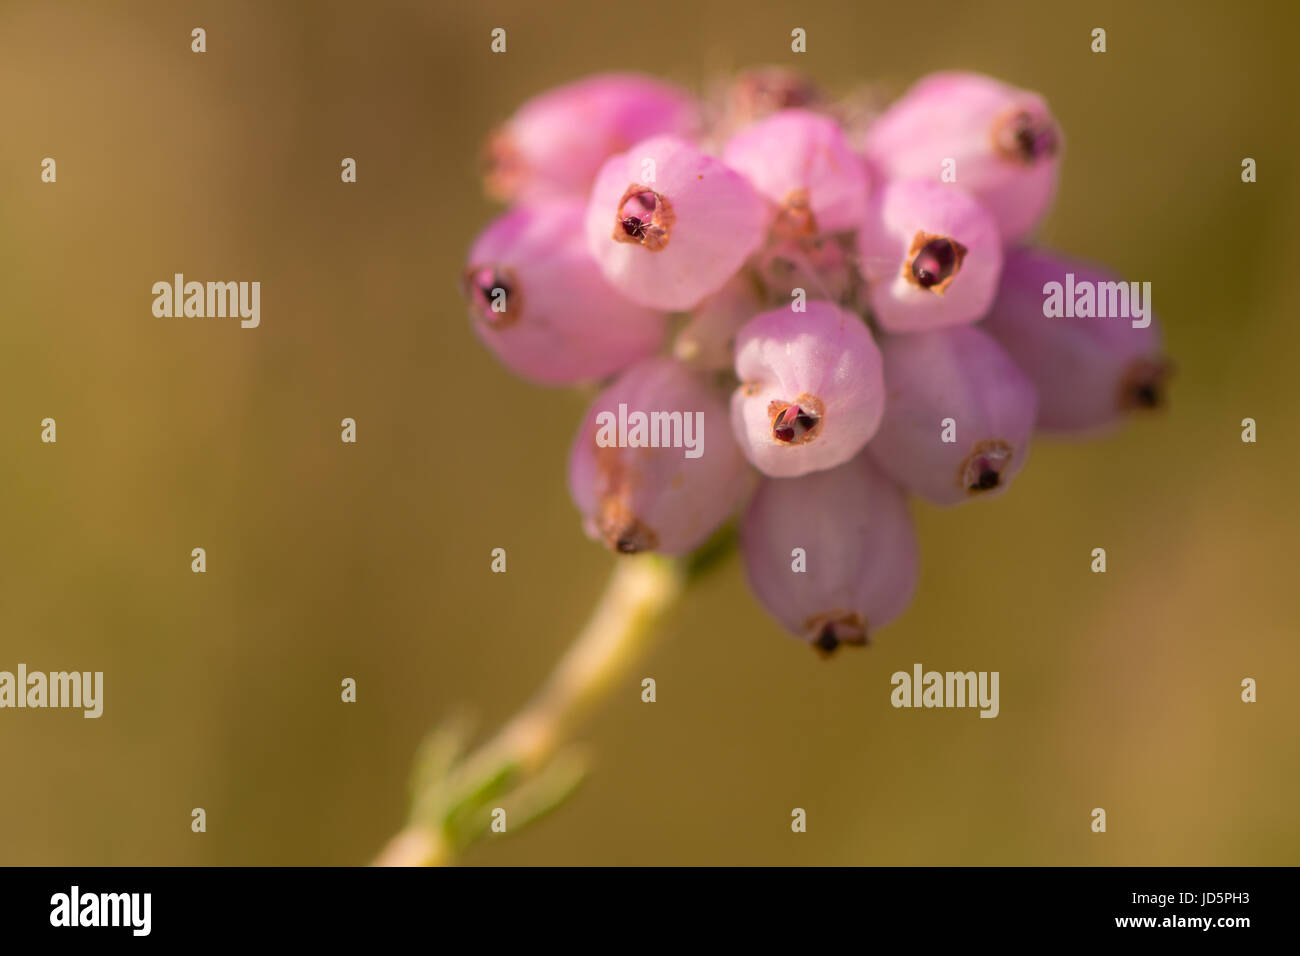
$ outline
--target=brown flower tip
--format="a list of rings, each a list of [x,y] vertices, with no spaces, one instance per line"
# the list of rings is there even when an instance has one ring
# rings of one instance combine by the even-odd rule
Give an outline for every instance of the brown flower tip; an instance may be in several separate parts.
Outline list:
[[[842,646],[862,647],[870,644],[866,626],[858,614],[850,613],[823,615],[811,619],[806,623],[804,629],[813,650],[824,659],[828,659]]]
[[[964,245],[948,237],[918,231],[914,237],[902,270],[902,277],[915,286],[942,296],[960,271],[967,249]]]
[[[1059,147],[1059,134],[1054,123],[1047,117],[1024,109],[1012,108],[999,115],[995,120],[991,129],[992,142],[995,152],[1004,159],[1028,165],[1055,154]]]
[[[1161,359],[1140,358],[1135,360],[1128,365],[1121,379],[1118,401],[1120,409],[1126,411],[1138,409],[1154,409],[1164,405],[1167,380],[1173,371],[1170,363]]]
[[[778,211],[772,230],[778,237],[786,239],[804,239],[817,235],[817,225],[811,209],[809,193],[807,189],[799,188],[790,191],[784,199]]]
[[[1001,482],[1001,475],[1012,459],[1013,447],[1003,440],[984,440],[975,444],[970,455],[965,459],[959,469],[958,482],[971,496],[998,488]]]
[[[633,183],[626,190],[619,202],[612,236],[615,241],[635,243],[651,251],[659,251],[667,245],[672,227],[675,221],[675,214],[667,198],[644,185]]]
[[[522,314],[522,301],[520,297],[519,284],[513,270],[504,267],[490,266],[473,266],[466,270],[462,277],[463,291],[476,318],[495,329],[504,329],[516,323]]]
[[[776,400],[769,403],[768,413],[772,423],[772,434],[776,440],[786,444],[796,445],[812,442],[820,433],[824,419],[824,405],[817,397],[803,394],[791,402]]]
[[[492,198],[502,202],[514,198],[526,174],[526,162],[508,131],[502,128],[492,132],[485,144],[481,160],[485,192]]]
[[[659,544],[656,533],[632,514],[623,500],[617,497],[610,497],[602,501],[596,520],[597,529],[607,547],[619,553],[630,554],[653,550]]]
[[[596,529],[606,546],[619,553],[630,554],[653,550],[658,546],[658,535],[634,513],[630,501],[640,483],[637,472],[629,468],[624,448],[596,446],[595,461],[597,472],[598,504],[594,521]]]

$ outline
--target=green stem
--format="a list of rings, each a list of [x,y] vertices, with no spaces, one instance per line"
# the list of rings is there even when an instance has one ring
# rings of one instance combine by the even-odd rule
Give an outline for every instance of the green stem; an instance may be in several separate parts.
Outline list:
[[[377,865],[443,865],[452,862],[457,852],[489,829],[493,801],[516,802],[509,815],[519,824],[542,814],[573,792],[585,766],[571,747],[561,751],[583,719],[622,680],[651,643],[662,618],[692,579],[715,564],[730,547],[730,536],[720,536],[683,564],[651,555],[621,557],[589,621],[534,698],[495,737],[463,760],[455,760],[461,733],[449,729],[433,736],[417,769],[412,815],[408,826],[389,842],[376,861]]]

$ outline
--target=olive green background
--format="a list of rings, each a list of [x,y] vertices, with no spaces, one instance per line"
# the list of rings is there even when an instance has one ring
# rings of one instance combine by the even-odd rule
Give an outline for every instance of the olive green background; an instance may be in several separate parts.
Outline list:
[[[104,670],[106,712],[0,711],[0,864],[350,864],[367,862],[402,822],[410,760],[425,731],[460,707],[495,728],[527,698],[583,621],[614,559],[583,538],[565,487],[565,457],[585,396],[516,382],[474,338],[454,283],[469,242],[496,212],[476,182],[477,147],[488,130],[531,94],[598,69],[638,69],[696,86],[723,70],[770,63],[801,66],[833,89],[876,78],[895,92],[935,68],[978,69],[1046,94],[1068,137],[1061,192],[1042,240],[1149,282],[1178,369],[1168,410],[1092,443],[1042,442],[1006,497],[945,512],[918,505],[923,578],[913,607],[866,651],[823,662],[782,632],[752,600],[735,561],[681,603],[652,654],[584,731],[597,765],[576,797],[533,829],[488,840],[465,863],[1288,864],[1299,862],[1297,716],[1297,363],[1296,6],[1258,3],[921,4],[872,3],[174,3],[4,3],[0,17],[0,668]],[[891,709],[889,675],[918,661],[927,668],[1001,671],[1001,716]],[[177,272],[199,280],[261,280],[263,324],[154,318],[150,285]],[[658,679],[658,703],[639,702],[640,676]],[[1109,573],[1089,573],[1091,548],[1108,549]],[[493,547],[508,548],[508,574],[488,572]],[[359,703],[339,703],[339,681],[357,678]],[[338,441],[343,416],[358,420],[358,445]],[[489,30],[508,29],[508,53],[489,53]],[[343,156],[358,159],[359,183],[339,182]],[[1259,703],[1239,701],[1244,676],[1259,680]],[[58,419],[57,445],[38,440],[43,417]],[[43,157],[58,160],[58,184],[39,182]],[[1244,416],[1258,419],[1259,443],[1239,441]],[[190,550],[207,548],[208,573],[190,573]],[[1259,161],[1259,183],[1239,181],[1244,156]],[[208,30],[208,53],[190,53],[192,27]],[[790,833],[791,808],[807,809],[808,833]],[[794,26],[808,30],[808,53],[789,52]],[[1109,832],[1091,833],[1089,812],[1107,808]],[[190,832],[190,808],[206,808],[208,832]],[[1095,26],[1108,30],[1108,53],[1089,52]]]

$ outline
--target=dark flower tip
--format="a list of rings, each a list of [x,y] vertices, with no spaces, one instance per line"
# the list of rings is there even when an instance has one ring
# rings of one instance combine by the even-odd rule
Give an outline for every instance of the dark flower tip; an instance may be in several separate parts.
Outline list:
[[[1023,109],[1016,109],[1003,114],[994,122],[992,133],[994,147],[998,154],[1007,159],[1029,165],[1055,154],[1059,147],[1059,135],[1053,122],[1048,118]]]
[[[503,267],[485,266],[474,266],[467,270],[463,277],[463,291],[475,316],[489,325],[499,329],[512,324],[520,317],[521,309],[517,280],[512,270]]]
[[[634,183],[629,186],[619,202],[612,237],[615,241],[635,243],[651,251],[659,251],[667,245],[675,216],[671,205],[666,197],[643,185]]]
[[[851,613],[811,619],[806,629],[810,639],[810,645],[818,655],[825,659],[830,657],[842,646],[866,646],[869,642],[866,628],[859,615]]]
[[[903,272],[904,277],[916,287],[942,295],[960,271],[968,248],[950,237],[931,235],[919,230],[914,238]]]
[[[814,396],[803,395],[791,402],[774,401],[769,404],[768,413],[772,421],[772,435],[778,441],[788,444],[804,444],[816,438],[820,432],[824,416],[823,403]]]
[[[608,498],[602,503],[597,519],[597,528],[606,546],[617,553],[632,554],[654,550],[658,544],[658,535],[640,520],[630,513],[626,505],[619,497]]]
[[[1137,359],[1128,367],[1122,380],[1119,399],[1120,407],[1125,410],[1149,410],[1161,407],[1165,401],[1166,382],[1171,370],[1170,364],[1162,360],[1148,359]]]
[[[1013,447],[1001,440],[986,440],[977,443],[963,463],[959,473],[959,481],[969,494],[978,494],[992,490],[1000,486],[1002,473],[1012,460]]]

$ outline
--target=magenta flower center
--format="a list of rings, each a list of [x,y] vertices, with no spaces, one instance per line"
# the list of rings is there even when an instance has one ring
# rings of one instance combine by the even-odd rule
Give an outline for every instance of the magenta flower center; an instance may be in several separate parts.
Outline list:
[[[652,192],[645,191],[634,194],[625,201],[620,211],[621,223],[626,234],[637,239],[644,239],[647,229],[652,223],[657,206],[656,197]]]
[[[958,268],[959,262],[956,250],[952,241],[946,238],[937,238],[926,243],[912,261],[912,273],[920,287],[928,289],[950,278]]]
[[[918,231],[913,238],[907,258],[904,263],[901,274],[910,283],[918,288],[942,296],[960,272],[968,249],[963,244],[949,237]]]
[[[802,396],[793,403],[772,402],[769,407],[769,414],[772,418],[772,434],[776,440],[789,444],[797,444],[806,443],[816,437],[822,423],[823,416],[821,402],[810,396]]]
[[[675,217],[667,198],[640,184],[632,184],[625,192],[619,204],[613,236],[615,241],[636,243],[651,251],[658,251],[667,244],[672,225]]]

